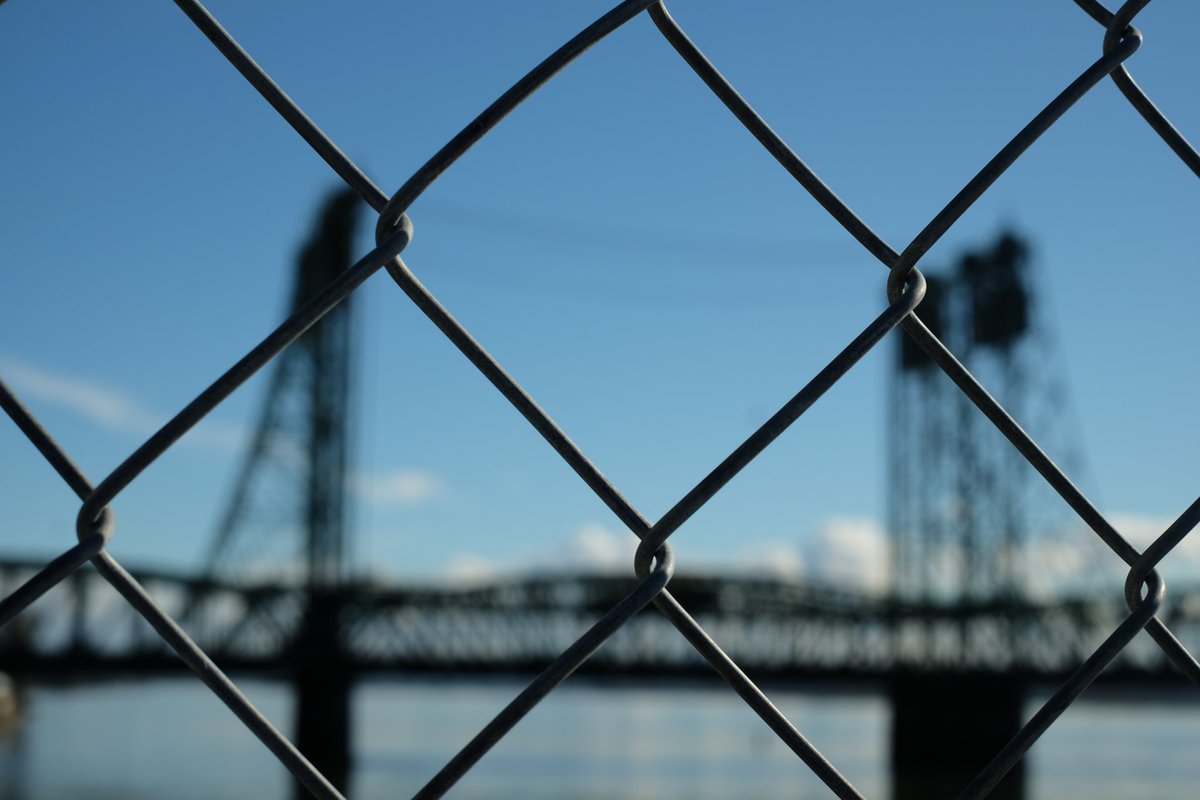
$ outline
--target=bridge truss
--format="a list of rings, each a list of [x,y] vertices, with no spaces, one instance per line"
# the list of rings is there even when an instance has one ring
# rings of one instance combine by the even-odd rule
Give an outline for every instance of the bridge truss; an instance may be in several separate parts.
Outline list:
[[[671,583],[676,595],[750,675],[767,678],[882,678],[903,670],[1013,671],[1035,678],[1064,675],[1090,653],[1128,611],[1121,593],[1046,601],[939,605],[902,602],[785,580],[682,575]],[[627,592],[634,579],[615,575],[562,574],[518,577],[462,586],[348,584],[340,619],[345,650],[355,671],[408,673],[531,673],[539,670]],[[161,671],[184,667],[156,633],[92,570],[83,568],[31,610],[30,621],[9,631],[0,642],[0,669],[49,675],[74,672]],[[294,583],[269,582],[249,584],[148,570],[131,572],[217,662],[231,669],[284,673],[304,612],[305,586]],[[587,665],[596,674],[682,677],[712,674],[692,646],[657,613],[646,610],[615,634]],[[1164,619],[1186,644],[1200,643],[1200,589],[1177,591]],[[1144,637],[1146,647],[1130,646],[1108,673],[1129,678],[1155,677],[1172,670],[1160,650]],[[12,590],[40,568],[42,560],[0,562],[0,593]]]

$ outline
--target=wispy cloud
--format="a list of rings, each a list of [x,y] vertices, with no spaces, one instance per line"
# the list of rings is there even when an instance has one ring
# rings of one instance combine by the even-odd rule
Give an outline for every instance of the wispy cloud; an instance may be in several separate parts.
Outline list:
[[[107,431],[144,437],[154,433],[169,418],[125,390],[42,367],[5,355],[0,355],[0,374],[21,396],[66,410]],[[446,488],[442,480],[430,472],[414,468],[399,468],[376,474],[354,472],[348,480],[349,488],[364,501],[381,508],[411,507],[423,504],[443,494]],[[199,445],[228,452],[245,451],[249,441],[249,430],[243,426],[209,418],[203,420],[180,441],[181,445]],[[304,454],[298,443],[285,437],[275,436],[268,443],[273,458],[295,465],[303,464]]]
[[[445,493],[445,485],[436,475],[423,470],[411,468],[400,468],[376,474],[360,473],[353,474],[350,479],[350,487],[365,501],[379,507],[411,507],[423,504]]]
[[[811,553],[796,542],[773,540],[750,543],[724,559],[693,557],[688,560],[688,571],[697,573],[738,574],[756,573],[797,580],[811,575],[811,564],[816,563],[824,568],[834,565],[853,581],[874,586],[880,570],[886,568],[886,548],[878,543],[881,535],[877,525],[866,521],[838,519],[831,522],[821,546]],[[536,572],[577,572],[597,574],[631,574],[638,540],[631,532],[588,520],[579,525],[555,548],[537,554],[507,558],[491,558],[468,552],[455,553],[444,568],[443,576],[452,582],[477,583]],[[854,576],[861,573],[867,576],[859,581]]]
[[[615,530],[595,521],[589,521],[581,524],[558,546],[546,552],[503,559],[486,557],[472,552],[458,552],[451,556],[442,572],[443,578],[456,583],[477,583],[524,574],[554,572],[567,573],[576,572],[596,574],[631,573],[638,539],[631,533]]]
[[[442,577],[449,582],[460,584],[473,584],[484,583],[501,577],[508,571],[499,562],[469,553],[456,553],[450,558],[442,572]]]
[[[0,372],[19,392],[76,413],[107,430],[134,433],[151,433],[164,421],[161,415],[155,414],[130,395],[117,389],[40,368],[4,355],[0,360]]]
[[[1128,513],[1112,513],[1108,518],[1115,529],[1140,549],[1144,549],[1165,532],[1170,525],[1174,522],[1174,518]],[[1194,582],[1200,577],[1200,528],[1192,530],[1160,563],[1163,571],[1169,577],[1173,574],[1177,577],[1183,577]],[[1110,559],[1124,572],[1124,564],[1114,555]]]
[[[491,558],[470,552],[457,552],[450,558],[441,574],[451,582],[476,583],[533,573],[632,574],[638,540],[631,532],[594,521],[587,521],[578,525],[558,546],[532,554],[503,558]],[[751,544],[728,558],[719,559],[690,558],[688,562],[689,571],[703,573],[762,573],[785,578],[798,579],[805,574],[806,557],[798,545],[783,541],[765,541]]]
[[[0,355],[0,374],[22,395],[76,414],[101,428],[112,432],[147,436],[153,433],[168,419],[168,415],[155,410],[125,390],[39,366],[5,355]],[[206,418],[180,443],[199,444],[224,450],[236,450],[244,447],[247,440],[245,429],[240,426]]]
[[[810,535],[791,540],[766,540],[747,543],[720,558],[690,555],[680,571],[729,575],[755,574],[838,586],[843,589],[881,597],[891,589],[891,540],[880,520],[865,517],[833,516],[817,522]],[[637,539],[630,533],[595,522],[582,523],[553,550],[508,557],[488,557],[468,552],[455,553],[441,574],[450,581],[474,583],[537,572],[631,573]],[[1092,532],[1066,528],[1029,540],[1014,554],[997,553],[995,558],[1009,558],[1023,590],[1033,599],[1100,591],[1121,579],[1123,563],[1104,548],[1097,548]],[[1163,560],[1162,569],[1169,579],[1200,580],[1200,530],[1188,537]],[[1107,516],[1117,530],[1142,549],[1169,526],[1171,519],[1142,515],[1115,513]],[[927,556],[936,562],[932,574],[946,579],[932,590],[951,596],[957,591],[966,560],[960,547],[948,543]]]
[[[1107,519],[1119,533],[1140,549],[1146,547],[1166,530],[1173,521],[1170,517],[1117,512],[1108,515]],[[1181,547],[1189,540],[1185,539]]]

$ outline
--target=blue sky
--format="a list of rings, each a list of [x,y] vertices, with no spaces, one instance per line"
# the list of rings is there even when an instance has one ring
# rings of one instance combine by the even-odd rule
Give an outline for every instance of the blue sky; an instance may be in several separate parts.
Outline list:
[[[645,515],[656,519],[883,309],[885,272],[739,126],[641,15],[587,53],[502,123],[411,207],[416,235],[404,258],[425,283],[528,389]],[[1,255],[0,372],[95,481],[282,320],[293,256],[333,175],[170,3],[13,2],[0,6]],[[1194,412],[1199,184],[1106,80],[1082,100],[977,203],[921,263],[931,273],[1008,225],[1030,237],[1073,408],[1055,411],[1088,466],[1072,476],[1129,534],[1144,536],[1179,513],[1200,489]],[[672,3],[681,26],[818,174],[898,250],[1035,113],[1099,55],[1102,30],[1067,0],[1005,3]],[[360,346],[355,520],[358,558],[378,571],[413,576],[623,559],[633,538],[381,272],[356,293]],[[348,154],[390,192],[513,81],[608,8],[606,3],[457,4],[213,2],[209,9]],[[885,406],[890,340],[868,358],[674,537],[681,566],[764,563],[810,570],[832,563],[873,575],[884,510]],[[259,374],[117,498],[114,554],[133,563],[196,565],[217,522],[245,436],[267,383]],[[0,550],[43,555],[70,544],[77,502],[11,425],[0,425],[0,469],[6,515]],[[1147,41],[1128,66],[1180,129],[1199,138],[1195,4],[1155,2],[1138,19]]]

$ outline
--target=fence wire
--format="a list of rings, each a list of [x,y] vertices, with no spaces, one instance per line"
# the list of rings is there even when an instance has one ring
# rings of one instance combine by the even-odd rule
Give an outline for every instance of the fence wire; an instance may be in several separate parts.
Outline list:
[[[646,605],[653,604],[781,739],[840,799],[862,797],[702,628],[668,590],[675,563],[668,539],[733,477],[797,419],[893,328],[899,327],[918,344],[1092,530],[1129,568],[1125,593],[1130,613],[959,795],[963,798],[984,798],[1042,734],[1143,628],[1195,686],[1200,687],[1200,664],[1156,616],[1165,599],[1165,585],[1155,568],[1200,521],[1199,499],[1141,553],[1115,530],[1055,463],[922,322],[917,312],[925,291],[920,259],[1025,151],[1095,85],[1109,76],[1132,106],[1193,173],[1200,178],[1200,155],[1139,87],[1124,64],[1143,43],[1132,21],[1151,0],[1130,0],[1113,13],[1095,0],[1074,1],[1103,31],[1102,54],[1009,141],[900,252],[893,248],[835,194],[753,109],[680,28],[661,1],[631,0],[618,4],[526,74],[449,141],[392,195],[386,194],[328,138],[198,1],[174,1],[221,53],[361,199],[379,214],[374,248],[246,354],[94,487],[7,386],[0,382],[0,405],[82,501],[77,518],[77,542],[0,602],[0,625],[7,624],[32,602],[89,560],[197,675],[317,798],[342,798],[339,792],[254,706],[106,549],[116,529],[110,506],[122,492],[201,419],[379,269],[386,269],[398,286],[539,433],[593,491],[641,541],[635,559],[636,586],[551,663],[417,793],[418,798],[440,798],[527,713]],[[710,90],[792,177],[886,269],[886,306],[845,349],[655,523],[644,517],[486,350],[423,285],[400,257],[414,231],[406,210],[451,165],[523,101],[594,44],[643,12]]]

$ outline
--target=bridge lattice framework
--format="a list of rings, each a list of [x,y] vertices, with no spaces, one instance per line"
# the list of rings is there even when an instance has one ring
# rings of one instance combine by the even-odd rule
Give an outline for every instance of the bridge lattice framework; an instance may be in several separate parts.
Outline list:
[[[672,581],[676,596],[750,674],[781,677],[884,678],[903,670],[1016,671],[1036,680],[1063,676],[1089,655],[1127,612],[1112,596],[1061,598],[1046,601],[919,604],[779,578],[680,575]],[[409,673],[533,673],[565,648],[629,590],[626,576],[565,573],[510,578],[463,586],[354,583],[345,586],[342,627],[347,655],[355,671]],[[31,623],[0,639],[0,664],[41,673],[77,670],[118,673],[130,669],[168,670],[178,663],[160,637],[93,570],[81,570],[36,612]],[[136,569],[131,573],[216,661],[245,670],[284,673],[304,610],[306,588],[295,583],[267,582],[256,584]],[[594,673],[683,676],[703,674],[704,662],[684,639],[668,635],[661,615],[644,611],[613,635],[588,663]],[[1200,643],[1200,589],[1177,591],[1165,621],[1189,643]],[[1153,678],[1171,669],[1159,649],[1130,646],[1111,669],[1126,676]],[[20,584],[41,566],[36,560],[0,561],[0,592]]]

